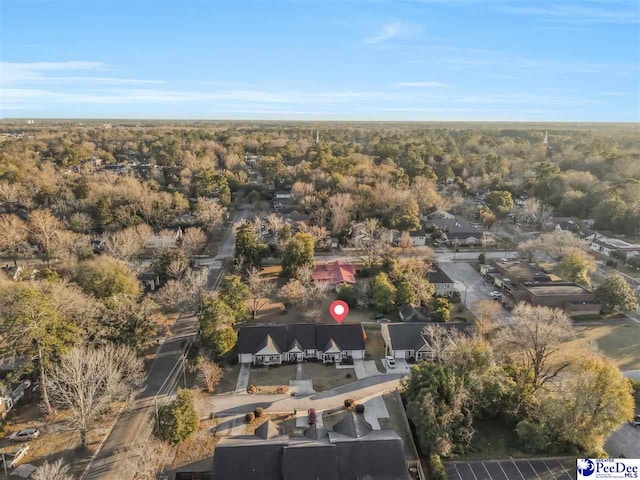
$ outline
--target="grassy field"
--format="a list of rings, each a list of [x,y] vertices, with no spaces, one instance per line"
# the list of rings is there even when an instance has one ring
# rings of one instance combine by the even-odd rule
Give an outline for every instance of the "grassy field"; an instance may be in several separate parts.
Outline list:
[[[240,363],[232,366],[222,365],[224,372],[222,379],[219,385],[216,387],[215,392],[217,394],[229,392],[234,391],[235,389],[240,369]]]
[[[286,365],[275,366],[251,367],[249,379],[249,385],[262,386],[268,386],[289,385],[289,380],[295,380],[296,376],[296,364],[284,364]]]
[[[621,369],[626,370],[640,369],[640,324],[626,320],[609,319],[595,324],[587,324],[583,325],[577,324],[575,328],[578,333],[578,338],[568,344],[571,347],[577,348],[589,343],[595,344],[599,348],[601,352],[613,359]]]
[[[356,381],[356,376],[353,369],[337,369],[334,364],[325,364],[319,363],[307,362],[303,364],[303,378],[313,380],[313,388],[318,392],[327,390]],[[347,378],[348,374],[352,378]]]

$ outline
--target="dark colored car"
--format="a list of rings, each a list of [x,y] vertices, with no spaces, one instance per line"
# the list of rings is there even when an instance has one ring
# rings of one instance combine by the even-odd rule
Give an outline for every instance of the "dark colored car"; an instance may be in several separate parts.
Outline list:
[[[379,320],[384,318],[384,314],[380,313],[375,313],[377,314],[374,314],[370,317],[374,320]]]
[[[640,427],[640,415],[636,415],[630,423],[631,425],[636,427]]]
[[[316,423],[317,417],[316,411],[314,408],[310,408],[308,411],[308,423],[311,425]]]

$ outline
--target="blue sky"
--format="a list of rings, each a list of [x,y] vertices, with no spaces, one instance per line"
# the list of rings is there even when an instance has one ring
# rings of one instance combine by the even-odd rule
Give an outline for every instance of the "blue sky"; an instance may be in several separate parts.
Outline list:
[[[0,117],[263,119],[579,121],[640,121],[640,2],[636,0],[406,0],[402,1],[380,0],[199,0],[1,0],[0,5]]]

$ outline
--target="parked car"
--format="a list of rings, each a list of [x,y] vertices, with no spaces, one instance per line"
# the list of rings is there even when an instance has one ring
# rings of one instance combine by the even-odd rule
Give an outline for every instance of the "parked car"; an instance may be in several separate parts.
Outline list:
[[[308,411],[308,422],[310,425],[315,424],[317,420],[317,416],[315,408],[310,408]]]
[[[640,415],[636,415],[629,423],[633,426],[636,427],[640,427]]]
[[[375,321],[379,324],[386,323],[390,323],[391,321],[390,319],[384,318],[380,318]]]
[[[29,450],[29,445],[25,445],[12,454],[8,454],[0,455],[0,465],[2,465],[3,457],[7,469],[11,469],[15,468],[26,454]]]
[[[493,291],[488,294],[493,298],[501,298],[502,294],[500,291]]]
[[[40,435],[40,430],[37,428],[28,428],[12,433],[9,437],[10,441],[15,442],[20,442],[29,441],[39,437]]]
[[[375,320],[379,320],[384,318],[384,314],[380,313],[376,313],[371,316],[371,319]]]
[[[393,369],[396,367],[396,363],[394,358],[391,356],[386,356],[385,358],[388,368]]]

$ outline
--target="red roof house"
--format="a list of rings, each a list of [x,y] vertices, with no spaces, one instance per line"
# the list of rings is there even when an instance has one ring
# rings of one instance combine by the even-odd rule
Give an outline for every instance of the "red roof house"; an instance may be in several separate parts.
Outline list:
[[[356,280],[355,276],[358,268],[354,265],[350,265],[337,261],[329,265],[328,263],[316,265],[312,277],[315,282],[329,283],[331,285],[339,285],[344,283],[354,285],[356,284]]]

